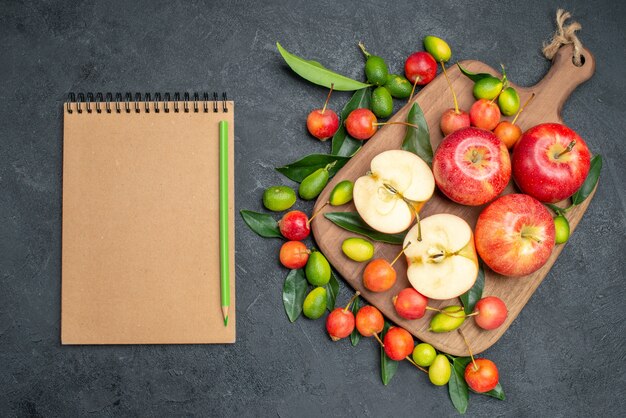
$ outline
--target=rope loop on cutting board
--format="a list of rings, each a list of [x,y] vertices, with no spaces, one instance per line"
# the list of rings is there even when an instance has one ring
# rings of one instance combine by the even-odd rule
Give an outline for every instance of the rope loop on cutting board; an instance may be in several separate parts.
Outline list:
[[[575,21],[569,24],[564,23],[572,17],[570,13],[562,9],[557,9],[556,18],[557,29],[549,43],[544,43],[542,51],[545,57],[551,60],[562,45],[573,44],[574,50],[573,61],[576,66],[582,66],[583,62],[581,58],[582,43],[574,33],[582,28],[581,24]]]

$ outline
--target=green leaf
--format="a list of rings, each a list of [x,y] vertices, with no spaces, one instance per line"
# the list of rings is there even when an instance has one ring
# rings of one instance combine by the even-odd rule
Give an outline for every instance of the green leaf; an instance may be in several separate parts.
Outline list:
[[[487,392],[481,393],[476,392],[472,390],[472,392],[482,395],[493,397],[500,400],[505,400],[505,394],[499,382],[496,387],[492,390]]]
[[[586,178],[582,185],[579,189],[572,197],[572,204],[577,205],[581,204],[591,193],[594,189],[598,181],[600,173],[602,166],[602,159],[601,155],[595,155],[591,160],[590,169]]]
[[[350,338],[352,346],[356,346],[359,342],[361,338],[361,335],[355,327],[350,336]],[[356,317],[357,313],[361,306],[360,297],[356,297],[351,308],[352,312],[356,319]]]
[[[260,236],[266,238],[283,238],[277,222],[271,215],[247,210],[241,210],[240,213],[244,221],[249,227],[249,228]]]
[[[485,280],[485,276],[483,267],[482,263],[479,263],[479,268],[478,275],[476,281],[470,290],[460,296],[459,297],[464,307],[464,311],[466,315],[471,314],[473,311],[476,304],[482,297],[484,286]]]
[[[561,208],[556,205],[548,203],[545,203],[545,205],[549,207],[552,210],[558,215],[565,215],[566,211],[565,209]]]
[[[302,311],[304,302],[308,288],[308,284],[303,269],[299,269],[297,270],[291,270],[284,283],[282,297],[285,310],[290,322],[294,322],[300,315]]]
[[[461,72],[470,79],[475,82],[487,77],[494,77],[490,74],[486,73],[474,73],[464,69],[458,62],[457,65]]]
[[[328,283],[325,285],[327,297],[327,308],[330,312],[335,308],[336,298],[338,294],[339,290],[339,283],[336,276],[334,271],[331,270],[331,277]]]
[[[383,347],[381,345],[380,349],[381,357],[381,378],[384,385],[388,385],[391,380],[395,374],[397,370],[399,362],[393,360],[388,357],[385,352]],[[384,328],[380,336],[382,340],[390,327],[389,323],[385,321]]]
[[[345,156],[349,157],[355,154],[362,146],[362,142],[349,136],[343,123],[351,112],[358,108],[369,108],[371,97],[371,88],[364,88],[356,91],[350,100],[345,105],[341,113],[341,123],[339,128],[332,138],[331,154],[334,155]]]
[[[340,169],[349,161],[349,157],[337,156],[322,154],[311,154],[295,162],[275,169],[295,182],[301,182],[310,174],[318,169],[323,168],[330,164],[331,166],[328,171],[330,177],[334,176],[337,172]]]
[[[357,212],[331,212],[324,214],[324,216],[338,226],[351,232],[357,233],[368,237],[373,240],[397,245],[401,245],[404,240],[404,234],[387,234],[379,232],[373,229],[364,222]]]
[[[287,51],[277,42],[277,47],[279,52],[287,64],[292,70],[303,78],[315,84],[329,88],[334,84],[334,90],[343,91],[352,91],[362,89],[370,85],[352,79],[332,71],[324,67],[316,61],[307,60],[292,54]]]
[[[402,144],[402,149],[414,153],[424,160],[427,164],[432,165],[433,152],[430,140],[430,135],[428,126],[421,108],[416,102],[412,106],[407,118],[407,122],[419,126],[419,129],[414,128],[409,126]]]
[[[465,368],[471,359],[468,357],[458,357],[460,358],[455,358],[452,364],[452,371],[450,380],[448,384],[448,388],[450,399],[457,410],[460,414],[464,414],[467,410],[469,399],[469,395],[468,386],[465,380],[464,375]]]

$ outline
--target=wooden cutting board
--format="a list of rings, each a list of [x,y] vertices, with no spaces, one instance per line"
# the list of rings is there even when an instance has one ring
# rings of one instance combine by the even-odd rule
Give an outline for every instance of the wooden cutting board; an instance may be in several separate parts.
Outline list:
[[[358,235],[341,229],[321,215],[326,212],[345,211],[355,211],[354,205],[339,207],[326,206],[312,222],[313,233],[318,246],[341,276],[369,302],[379,308],[385,316],[398,325],[404,327],[420,340],[431,344],[441,351],[455,355],[469,355],[458,332],[438,334],[427,331],[433,313],[429,312],[419,320],[405,320],[397,315],[392,303],[392,297],[409,284],[406,274],[406,261],[403,256],[394,266],[397,272],[397,281],[393,288],[383,293],[372,293],[362,286],[362,272],[367,263],[357,263],[347,258],[340,249],[344,239]],[[513,86],[518,90],[522,104],[534,92],[536,97],[520,116],[517,122],[523,130],[544,122],[563,122],[560,113],[564,103],[575,88],[593,75],[595,68],[594,56],[587,50],[583,50],[584,64],[577,68],[572,61],[573,47],[565,46],[559,50],[548,73],[539,83],[531,87]],[[485,266],[485,281],[484,296],[495,295],[505,302],[509,310],[507,321],[496,330],[486,331],[477,327],[473,320],[466,320],[462,327],[475,353],[484,351],[496,342],[513,322],[549,271],[562,250],[564,245],[557,245],[547,263],[533,274],[519,278],[509,278],[496,274]],[[407,128],[399,125],[388,125],[382,127],[344,167],[333,178],[318,198],[315,208],[316,212],[328,201],[330,192],[338,182],[348,179],[354,181],[369,170],[372,158],[384,150],[399,149]],[[413,101],[417,101],[423,110],[430,130],[432,146],[435,150],[442,138],[439,126],[440,114],[454,105],[445,78],[440,74],[392,117],[390,121],[405,121]],[[454,203],[437,191],[432,199],[426,203],[420,213],[422,218],[437,213],[452,213],[465,219],[473,228],[480,213],[485,206],[469,207]],[[474,100],[472,93],[473,82],[461,74],[456,66],[451,65],[448,73],[458,97],[460,107],[468,112]],[[375,257],[392,260],[399,250],[399,246],[375,242]],[[572,231],[576,228],[593,196],[569,212],[568,217]],[[479,61],[463,61],[461,65],[471,71],[498,74],[494,69]],[[430,306],[441,307],[461,303],[456,299],[442,301],[430,301]],[[512,180],[502,194],[517,192]],[[568,204],[565,200],[560,206]]]

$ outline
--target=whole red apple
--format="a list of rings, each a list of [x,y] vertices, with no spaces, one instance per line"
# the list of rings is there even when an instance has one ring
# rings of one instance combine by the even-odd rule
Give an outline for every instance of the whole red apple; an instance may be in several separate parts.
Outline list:
[[[440,128],[445,137],[446,136],[462,128],[470,126],[470,117],[468,113],[461,110],[457,112],[455,108],[451,108],[444,112],[441,117],[440,122]]]
[[[333,341],[337,341],[350,335],[354,329],[355,325],[355,318],[353,313],[346,308],[335,308],[328,316],[326,319],[326,328],[329,335]]]
[[[481,99],[473,103],[470,109],[470,117],[471,125],[480,128],[485,129],[490,131],[496,128],[500,120],[501,114],[500,110],[497,104],[492,101]]]
[[[499,198],[484,209],[478,218],[475,229],[475,242],[478,253],[483,260],[491,269],[500,274],[508,276],[523,276],[534,272],[546,263],[555,245],[555,227],[552,217],[546,207],[530,196],[523,194],[509,194]]]
[[[464,377],[469,387],[476,392],[481,393],[487,392],[494,389],[497,385],[499,380],[499,374],[495,363],[490,360],[483,358],[477,358],[466,366]]]
[[[406,77],[412,84],[416,83],[418,85],[426,85],[435,78],[437,71],[437,63],[431,54],[427,52],[420,51],[412,54],[405,60],[405,73]]]
[[[513,177],[517,185],[523,192],[532,196],[542,202],[554,203],[569,197],[579,189],[584,181],[589,171],[591,154],[583,139],[571,129],[564,125],[555,123],[544,123],[531,128],[524,133],[515,146],[512,159],[513,163]]]
[[[488,131],[471,127],[467,127],[454,132],[443,139],[436,151],[433,160],[433,172],[436,184],[444,194],[457,203],[474,206],[484,204],[499,195],[509,182],[511,174],[511,163],[507,148],[494,134]]]

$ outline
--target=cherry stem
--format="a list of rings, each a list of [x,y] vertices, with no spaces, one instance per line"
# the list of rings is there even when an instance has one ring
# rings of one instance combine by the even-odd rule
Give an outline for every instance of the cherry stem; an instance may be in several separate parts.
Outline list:
[[[565,150],[559,153],[555,158],[557,159],[564,155],[565,154],[571,152],[575,145],[576,145],[576,141],[574,140],[570,142]]]
[[[326,109],[330,98],[334,88],[334,83],[332,83],[330,89],[329,93],[328,94],[322,110],[321,113],[321,114],[325,114],[324,113]]]
[[[372,55],[366,51],[365,46],[363,42],[359,42],[358,45],[362,52],[365,56],[367,58],[368,58]]]
[[[474,366],[474,371],[478,371],[478,367],[475,361],[474,357],[472,353],[471,348],[465,335],[461,329],[459,329],[457,330],[462,337],[466,346],[467,346],[468,350],[469,353]]]
[[[384,348],[384,344],[382,340],[380,338],[377,333],[373,333],[372,336],[377,340],[380,345],[380,346]]]
[[[408,357],[404,358],[417,368],[423,372],[427,374],[428,374],[428,371],[415,363],[410,357],[411,356],[406,356]]]
[[[372,124],[376,126],[389,125],[402,125],[412,127],[416,129],[419,129],[419,126],[407,122],[397,121],[391,121],[387,122],[375,123]]]
[[[416,74],[416,77],[412,87],[412,90],[408,101],[410,102],[412,100],[419,78]]]
[[[307,227],[315,217],[329,204],[328,200],[324,205],[315,212],[307,222]]]
[[[360,292],[358,291],[356,291],[356,292],[353,296],[349,301],[345,308],[344,309],[344,313],[347,312],[350,307],[350,306],[356,299],[356,298],[360,296]]]
[[[516,115],[512,121],[512,124],[515,124],[519,116],[527,105],[534,99],[535,95],[534,91],[531,95],[522,106],[519,110]]]
[[[411,244],[411,242],[409,241],[398,254],[390,264],[392,266],[400,257]]]
[[[441,64],[442,70],[453,97],[453,100],[456,114],[460,114],[459,108],[458,105],[457,97],[452,86],[452,84],[447,74],[447,73],[444,62],[442,61],[439,63]]]

